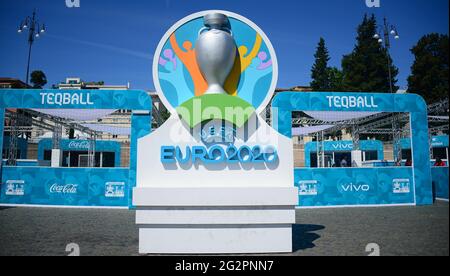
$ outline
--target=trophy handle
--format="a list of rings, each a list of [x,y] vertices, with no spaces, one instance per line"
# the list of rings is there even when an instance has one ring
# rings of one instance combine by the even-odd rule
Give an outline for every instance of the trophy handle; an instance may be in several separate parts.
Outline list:
[[[222,30],[229,33],[232,37],[233,36],[233,32],[230,28],[226,27],[225,27],[220,30]]]
[[[204,27],[200,29],[198,33],[198,37],[200,37],[203,32],[207,30],[209,30],[209,28],[208,27]]]

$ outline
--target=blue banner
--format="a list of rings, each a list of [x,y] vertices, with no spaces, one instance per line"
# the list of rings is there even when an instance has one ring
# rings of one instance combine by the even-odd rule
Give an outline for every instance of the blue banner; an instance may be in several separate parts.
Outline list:
[[[413,168],[348,168],[342,169],[338,168],[328,169],[310,168],[312,169],[295,169],[295,184],[299,189],[299,202],[301,207],[331,206],[372,205],[413,204],[415,203],[414,195],[413,172]]]
[[[67,206],[116,206],[129,207],[129,202],[130,185],[129,180],[129,169],[116,168],[106,169],[80,168],[72,168],[68,169],[60,168],[28,167],[3,167],[3,184],[1,188],[0,202],[6,204],[56,205]]]
[[[114,141],[96,140],[95,143],[95,152],[114,152],[115,167],[121,167],[121,146],[119,142]],[[85,152],[89,151],[91,141],[87,140],[60,140],[60,149],[63,151],[80,151]],[[38,144],[38,160],[44,160],[44,151],[52,149],[52,139],[41,139]]]
[[[449,198],[449,168],[447,167],[435,167],[431,169],[433,182],[435,197],[439,199],[444,199],[448,200]]]
[[[42,90],[28,89],[0,89],[0,108],[16,108],[39,109],[120,109],[143,110],[151,110],[151,98],[145,91],[137,90],[50,90],[46,89]]]
[[[431,147],[434,148],[442,148],[449,147],[449,137],[447,136],[433,136],[431,142]],[[402,149],[411,149],[411,140],[408,138],[404,138],[399,140],[399,142]]]
[[[324,149],[324,153],[335,152],[348,152],[352,151],[354,146],[352,141],[323,141]],[[378,160],[384,160],[383,142],[374,140],[360,140],[360,151],[377,151]],[[318,145],[317,142],[309,142],[305,144],[305,167],[311,167],[311,153],[317,153],[317,149]]]

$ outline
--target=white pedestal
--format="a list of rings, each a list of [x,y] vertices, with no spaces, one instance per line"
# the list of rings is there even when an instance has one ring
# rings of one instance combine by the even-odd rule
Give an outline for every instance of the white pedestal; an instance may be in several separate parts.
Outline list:
[[[136,216],[136,222],[139,226],[139,253],[144,254],[207,254],[250,253],[275,253],[292,252],[292,226],[295,222],[295,207],[298,202],[298,193],[296,188],[255,188],[135,188],[133,192],[133,204],[137,207]]]
[[[137,207],[136,219],[139,229],[139,253],[170,254],[190,254],[265,253],[292,252],[292,226],[295,222],[295,207],[298,202],[298,193],[294,186],[293,161],[293,144],[291,139],[281,135],[273,129],[262,119],[258,117],[246,127],[237,129],[234,143],[235,147],[246,146],[272,146],[277,149],[279,157],[277,162],[248,164],[236,163],[211,164],[197,163],[182,164],[178,162],[171,164],[161,163],[161,146],[176,145],[183,149],[204,144],[200,135],[201,129],[197,127],[193,130],[185,126],[179,119],[177,115],[173,115],[168,121],[150,135],[140,138],[138,142],[137,175],[137,187],[133,192],[133,205]]]

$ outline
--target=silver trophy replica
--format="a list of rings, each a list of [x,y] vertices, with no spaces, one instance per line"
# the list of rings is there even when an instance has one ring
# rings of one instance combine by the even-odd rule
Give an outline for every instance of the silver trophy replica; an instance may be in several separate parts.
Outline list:
[[[201,72],[208,84],[208,88],[205,94],[227,94],[223,87],[225,82],[233,67],[236,56],[236,45],[231,30],[231,26],[227,16],[219,13],[212,13],[204,16],[204,23],[205,27],[200,30],[198,39],[196,43],[196,58]]]

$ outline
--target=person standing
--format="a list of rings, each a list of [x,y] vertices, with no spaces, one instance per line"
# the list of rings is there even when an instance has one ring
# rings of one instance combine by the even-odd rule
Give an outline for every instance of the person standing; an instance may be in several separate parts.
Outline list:
[[[408,158],[405,164],[406,167],[412,167],[413,164],[411,159],[409,158]]]
[[[345,156],[341,161],[340,164],[341,167],[348,167],[348,163]]]
[[[435,167],[443,167],[447,166],[445,162],[443,161],[441,160],[443,159],[438,158],[435,163],[434,166]]]

